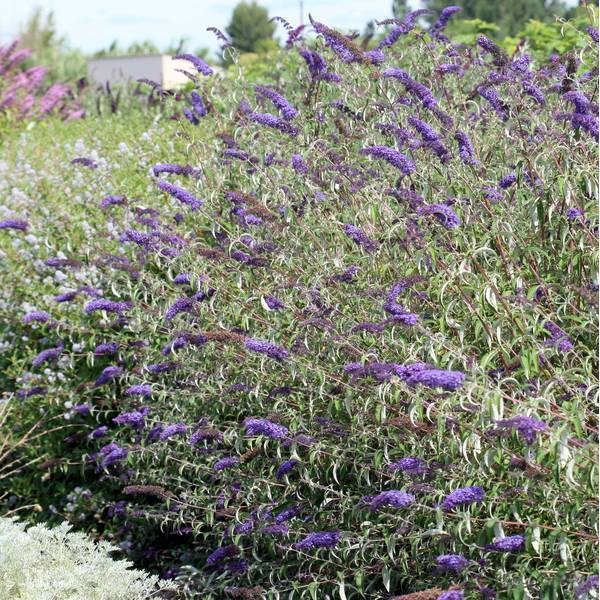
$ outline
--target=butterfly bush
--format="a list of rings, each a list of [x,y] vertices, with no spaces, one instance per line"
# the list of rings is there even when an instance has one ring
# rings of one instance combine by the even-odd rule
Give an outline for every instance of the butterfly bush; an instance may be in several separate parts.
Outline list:
[[[370,49],[332,26],[313,19],[312,29],[285,26],[289,39],[270,74],[251,77],[235,64],[222,78],[193,54],[177,57],[195,89],[177,95],[161,94],[162,112],[94,122],[94,136],[82,127],[29,132],[4,144],[0,158],[0,274],[0,365],[5,389],[19,407],[8,431],[25,431],[43,415],[52,423],[47,441],[35,438],[22,454],[30,463],[9,486],[0,478],[0,501],[12,510],[39,505],[45,518],[65,517],[79,528],[103,533],[138,563],[176,580],[184,597],[424,597],[433,598],[574,597],[596,571],[597,283],[597,30],[582,32],[578,54],[532,59],[524,44],[512,56],[487,36],[470,46],[450,40],[446,26],[459,10],[449,6],[423,30],[420,10],[382,24],[380,42]],[[228,51],[234,53],[226,36],[213,29]]]
[[[19,47],[19,40],[5,46],[0,46],[0,114],[8,112],[19,120],[45,119],[52,115],[58,116],[67,121],[79,119],[85,115],[85,111],[76,99],[70,86],[63,83],[55,83],[49,86],[45,81],[48,69],[40,65],[35,65],[25,69],[22,64],[33,54],[31,50]]]

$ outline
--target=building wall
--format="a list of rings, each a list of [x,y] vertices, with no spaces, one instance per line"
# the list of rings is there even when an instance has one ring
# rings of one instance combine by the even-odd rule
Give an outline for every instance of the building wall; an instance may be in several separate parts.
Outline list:
[[[88,78],[95,84],[103,85],[107,82],[112,83],[121,83],[146,78],[161,84],[164,88],[169,89],[179,87],[188,81],[184,75],[174,70],[178,68],[185,68],[185,64],[181,61],[175,61],[168,55],[148,55],[146,56],[126,56],[98,58],[88,61]]]

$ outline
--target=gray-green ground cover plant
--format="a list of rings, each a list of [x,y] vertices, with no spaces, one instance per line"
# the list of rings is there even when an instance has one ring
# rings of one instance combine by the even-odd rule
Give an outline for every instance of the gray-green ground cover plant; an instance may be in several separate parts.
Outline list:
[[[377,48],[367,51],[332,28],[313,21],[316,41],[305,39],[306,30],[289,26],[289,50],[273,67],[273,77],[256,86],[239,77],[217,78],[201,60],[186,56],[195,92],[167,98],[162,113],[38,126],[7,146],[0,164],[2,260],[2,363],[6,391],[19,403],[8,425],[18,430],[44,415],[70,426],[19,451],[22,462],[43,455],[42,471],[21,470],[6,501],[11,510],[39,501],[44,510],[117,542],[136,562],[177,579],[191,598],[390,598],[420,592],[412,598],[571,598],[594,594],[597,578],[597,159],[597,29],[589,28],[582,51],[536,63],[524,50],[511,57],[483,35],[473,47],[453,44],[443,32],[454,11],[447,10],[428,32],[419,30],[415,13],[393,24]]]
[[[14,519],[0,518],[0,593],[3,598],[14,600],[64,599],[79,600],[146,600],[153,597],[157,598],[159,593],[175,587],[171,582],[159,583],[157,576],[151,576],[141,571],[131,569],[132,563],[115,559],[110,555],[119,549],[106,542],[93,543],[85,534],[70,531],[71,527],[65,522],[52,530],[39,524],[28,528]]]

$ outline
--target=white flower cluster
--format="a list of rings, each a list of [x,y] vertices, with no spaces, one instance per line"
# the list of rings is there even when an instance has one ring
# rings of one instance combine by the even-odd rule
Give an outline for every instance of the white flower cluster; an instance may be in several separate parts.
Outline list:
[[[104,541],[95,543],[83,533],[70,532],[70,527],[66,522],[52,530],[41,524],[29,527],[13,518],[0,518],[0,598],[14,600],[142,600],[161,597],[161,591],[174,590],[175,586],[143,571],[131,569],[131,562],[111,558],[110,553],[119,549]]]

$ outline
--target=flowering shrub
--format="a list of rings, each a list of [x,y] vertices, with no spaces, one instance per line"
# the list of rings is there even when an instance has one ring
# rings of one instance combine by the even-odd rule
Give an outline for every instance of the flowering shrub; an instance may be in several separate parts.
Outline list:
[[[185,56],[197,94],[162,100],[175,117],[145,123],[141,115],[71,125],[60,142],[33,131],[14,141],[0,166],[6,203],[1,212],[4,350],[0,356],[11,392],[21,399],[22,426],[42,413],[65,418],[76,431],[30,453],[48,456],[43,491],[26,472],[13,485],[16,506],[43,494],[45,509],[66,515],[81,527],[103,532],[139,562],[178,579],[193,598],[403,597],[570,597],[593,575],[597,558],[595,436],[597,317],[597,43],[582,31],[583,52],[536,62],[524,53],[511,56],[485,36],[472,46],[454,45],[443,32],[453,10],[444,12],[429,33],[417,29],[417,14],[393,23],[378,48],[368,52],[331,27],[314,21],[315,43],[290,26],[289,52],[273,67],[274,77],[254,87],[242,79],[217,79],[201,64]],[[72,493],[77,481],[90,493]]]
[[[84,534],[70,531],[70,526],[66,523],[52,530],[40,524],[26,529],[25,525],[13,519],[0,518],[0,597],[16,600],[27,600],[41,598],[84,598],[90,600],[145,600],[152,598],[165,597],[160,592],[176,588],[171,582],[159,582],[158,577],[131,568],[131,562],[112,559],[110,553],[119,549],[105,542],[94,543]]]
[[[42,66],[36,65],[24,70],[18,68],[31,54],[30,49],[17,49],[18,41],[6,46],[0,46],[0,114],[9,111],[19,119],[42,119],[51,114],[57,115],[66,120],[71,120],[81,118],[84,112],[74,98],[69,85],[57,82],[47,87],[44,84],[48,69]]]

